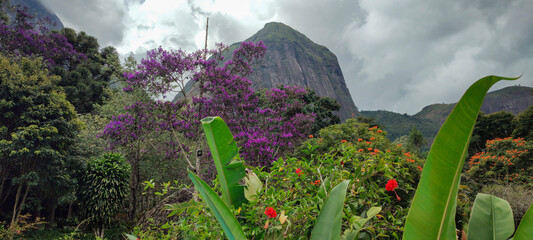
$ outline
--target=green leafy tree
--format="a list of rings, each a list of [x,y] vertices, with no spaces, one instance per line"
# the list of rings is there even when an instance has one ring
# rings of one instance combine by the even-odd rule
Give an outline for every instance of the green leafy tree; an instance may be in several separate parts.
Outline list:
[[[306,105],[304,108],[304,113],[315,113],[315,120],[312,125],[311,134],[317,134],[322,129],[328,126],[341,123],[340,117],[334,113],[340,110],[340,105],[335,99],[328,97],[321,97],[317,95],[315,90],[310,90],[304,98]]]
[[[413,152],[419,152],[421,148],[425,145],[426,142],[423,136],[421,131],[415,128],[413,128],[409,134],[408,139],[407,147],[408,151]]]
[[[52,73],[61,77],[59,84],[64,88],[67,98],[75,107],[79,113],[87,113],[93,111],[96,103],[101,105],[108,96],[109,92],[105,90],[111,82],[115,82],[122,77],[122,67],[120,63],[118,52],[112,47],[106,47],[100,50],[98,41],[95,37],[88,35],[84,32],[76,33],[73,29],[65,28],[61,32],[73,46],[75,50],[86,55],[88,59],[82,62],[74,61],[70,62],[64,66],[57,66],[52,69]]]
[[[33,59],[23,58],[19,61],[12,61],[0,55],[0,125],[0,169],[1,173],[0,194],[0,199],[4,200],[12,196],[7,187],[14,186],[14,192],[13,207],[11,222],[17,222],[31,189],[48,184],[57,180],[70,173],[64,171],[66,167],[65,154],[75,139],[80,126],[77,120],[77,116],[72,105],[66,100],[65,95],[57,85],[59,78],[48,74],[47,70],[41,59]]]
[[[516,126],[514,130],[513,129],[512,137],[515,138],[521,137],[527,140],[533,140],[533,106],[530,106],[530,107],[518,115],[518,116],[515,120],[515,124]]]
[[[80,181],[79,188],[77,192],[83,216],[87,218],[88,223],[92,228],[98,237],[103,238],[105,229],[111,222],[122,207],[122,203],[128,193],[130,168],[121,154],[115,153],[106,153],[103,157],[89,162]]]
[[[499,138],[503,138],[511,136],[514,128],[514,121],[515,116],[513,114],[506,112],[502,111],[487,115],[480,113],[474,128],[471,140],[469,147],[469,151],[470,155],[472,155],[483,150],[485,146],[486,141],[492,139]]]
[[[384,125],[382,125],[376,122],[376,118],[374,117],[357,116],[355,119],[359,122],[361,123],[365,123],[370,125],[370,127],[374,127],[375,126],[381,129],[384,129]]]

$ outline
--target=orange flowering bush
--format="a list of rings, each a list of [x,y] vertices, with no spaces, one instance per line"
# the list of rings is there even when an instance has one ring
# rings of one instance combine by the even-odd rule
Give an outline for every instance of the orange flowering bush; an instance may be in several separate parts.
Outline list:
[[[505,183],[523,183],[533,187],[533,177],[530,172],[533,172],[533,142],[518,138],[514,139],[509,137],[502,139],[498,138],[486,141],[485,151],[479,152],[470,158],[467,167],[466,176],[473,182],[484,185],[496,183],[500,184]]]

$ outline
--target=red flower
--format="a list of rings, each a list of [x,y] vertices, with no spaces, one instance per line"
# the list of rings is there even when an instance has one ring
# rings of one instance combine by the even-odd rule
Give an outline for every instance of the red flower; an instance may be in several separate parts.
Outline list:
[[[396,180],[395,179],[391,179],[391,181],[390,179],[386,185],[386,190],[389,191],[394,191],[394,192],[396,196],[398,201],[402,200],[401,199],[397,194],[395,190],[398,186],[398,184]]]
[[[298,168],[296,170],[296,174],[298,174],[300,176],[302,174],[302,170]]]
[[[313,138],[313,135],[309,135],[309,138]]]
[[[391,181],[390,179],[386,185],[386,190],[389,191],[394,191],[394,189],[398,187],[397,181],[395,179],[391,179]]]
[[[342,140],[341,143],[343,143],[348,142],[346,140]]]
[[[265,211],[265,214],[270,218],[275,218],[277,215],[276,211],[271,207],[267,207]]]

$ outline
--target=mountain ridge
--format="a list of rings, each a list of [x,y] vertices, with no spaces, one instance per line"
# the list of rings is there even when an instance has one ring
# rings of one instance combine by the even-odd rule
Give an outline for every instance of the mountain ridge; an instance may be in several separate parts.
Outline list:
[[[456,103],[450,103],[448,104],[441,103],[437,104],[429,104],[417,113],[412,115],[403,114],[387,111],[380,110],[376,111],[361,111],[361,115],[365,117],[373,117],[377,123],[384,125],[384,129],[388,132],[389,139],[394,140],[399,137],[404,135],[408,135],[412,128],[415,127],[421,131],[424,138],[431,142],[446,119],[449,114],[453,109]],[[533,105],[533,101],[532,88],[521,86],[512,86],[489,92],[486,96],[481,109],[484,114],[490,114],[501,111],[511,112],[516,115]]]

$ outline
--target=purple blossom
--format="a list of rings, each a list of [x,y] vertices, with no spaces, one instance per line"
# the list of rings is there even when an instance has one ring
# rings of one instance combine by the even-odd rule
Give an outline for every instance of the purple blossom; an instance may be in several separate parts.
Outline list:
[[[204,141],[201,137],[202,130],[199,120],[208,116],[219,116],[223,118],[233,134],[241,149],[240,155],[248,164],[258,166],[269,166],[273,161],[305,140],[315,116],[311,114],[303,114],[304,103],[303,98],[308,91],[299,87],[285,87],[266,91],[267,103],[262,103],[252,88],[251,83],[247,78],[252,72],[252,63],[264,56],[266,49],[262,42],[257,43],[244,43],[233,53],[233,57],[221,67],[223,46],[219,45],[217,49],[209,51],[210,59],[203,61],[203,51],[188,54],[180,50],[165,50],[161,47],[147,52],[147,58],[142,60],[134,73],[123,73],[129,85],[125,89],[140,87],[153,94],[166,94],[176,85],[183,87],[185,79],[203,83],[199,87],[205,94],[201,97],[192,97],[190,101],[183,100],[175,103],[162,101],[134,104],[126,108],[127,114],[115,117],[106,127],[101,135],[109,140],[112,146],[130,146],[132,142],[145,140],[144,136],[152,134],[168,137],[168,142],[160,144],[166,157],[178,157],[182,154],[191,154],[189,146],[178,144],[176,137],[185,138],[180,142],[193,142]]]

